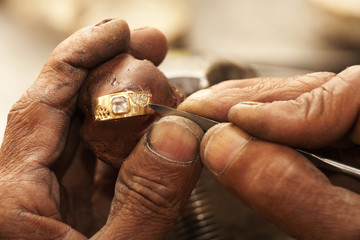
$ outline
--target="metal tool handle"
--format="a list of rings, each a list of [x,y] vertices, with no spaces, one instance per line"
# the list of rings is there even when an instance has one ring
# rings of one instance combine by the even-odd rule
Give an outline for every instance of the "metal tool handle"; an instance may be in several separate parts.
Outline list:
[[[333,160],[321,157],[317,155],[300,149],[295,150],[307,157],[311,161],[312,161],[315,166],[326,169],[331,170],[343,174],[354,177],[360,180],[360,170],[356,168],[338,162]],[[164,115],[175,115],[184,117],[189,119],[193,121],[199,125],[204,131],[206,131],[213,126],[219,123],[219,122],[194,114],[182,111],[172,108],[160,105],[154,104],[148,104],[152,109]]]
[[[360,170],[356,168],[347,165],[330,159],[321,157],[315,154],[311,153],[305,151],[300,149],[296,149],[297,151],[307,157],[315,166],[333,171],[353,177],[360,180]]]

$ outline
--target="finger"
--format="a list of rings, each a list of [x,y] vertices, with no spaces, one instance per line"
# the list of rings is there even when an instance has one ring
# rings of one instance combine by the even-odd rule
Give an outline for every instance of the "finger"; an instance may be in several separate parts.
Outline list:
[[[204,164],[212,171],[219,182],[225,186],[228,190],[255,210],[297,239],[358,239],[360,226],[360,199],[358,195],[345,189],[331,185],[327,178],[300,154],[290,148],[283,146],[255,139],[231,123],[224,123],[216,126],[206,133],[201,144],[201,153]]]
[[[57,176],[58,181],[61,183],[62,187],[60,194],[61,199],[60,201],[61,205],[59,206],[62,217],[62,221],[68,224],[75,229],[80,232],[87,235],[92,232],[92,204],[91,197],[93,193],[95,161],[95,157],[83,144],[79,144],[73,157],[74,159],[62,177]]]
[[[233,80],[223,82],[207,89],[201,90],[188,97],[184,102],[180,104],[179,109],[197,114],[220,121],[226,121],[229,109],[240,102],[248,101],[267,102],[294,99],[303,93],[311,90],[321,85],[330,79],[334,74],[326,72],[321,72],[298,76],[291,78],[258,78],[242,80]]]
[[[196,183],[201,171],[201,163],[198,157],[199,142],[202,136],[203,132],[196,124],[189,120],[179,117],[172,116],[166,117],[155,123],[150,131],[139,143],[133,152],[124,163],[120,171],[111,210],[110,215],[106,224],[96,237],[103,239],[153,239],[162,239],[172,224],[176,219],[182,207],[186,202],[190,194]]]
[[[66,133],[72,113],[75,107],[75,103],[78,90],[89,69],[125,50],[128,46],[129,40],[129,30],[127,24],[121,20],[106,20],[94,26],[85,28],[77,32],[59,45],[54,51],[43,68],[38,78],[34,83],[13,107],[8,116],[8,122],[2,148],[2,160],[8,165],[21,160],[26,161],[37,162],[42,165],[50,165],[59,155],[62,150]]]
[[[114,189],[118,173],[118,169],[111,166],[107,164],[102,161],[98,160],[95,173],[94,186],[92,199],[93,207],[93,229],[96,233],[103,226],[104,226],[109,215],[111,203],[114,196]]]
[[[51,170],[56,174],[58,180],[61,182],[61,180],[66,173],[68,169],[72,164],[75,157],[78,152],[79,148],[82,148],[81,145],[79,133],[79,130],[82,124],[82,116],[80,112],[81,111],[76,111],[74,114],[70,123],[65,145],[64,150],[61,154],[58,160],[51,166]],[[83,151],[86,151],[85,147]],[[89,159],[89,163],[91,162]]]
[[[324,146],[337,140],[351,130],[352,126],[354,130],[351,135],[355,142],[359,139],[358,131],[359,125],[358,117],[360,106],[360,96],[357,91],[360,87],[360,66],[353,66],[343,71],[322,85],[308,93],[304,93],[294,100],[286,101],[276,101],[271,103],[261,104],[239,104],[231,108],[228,115],[228,119],[252,135],[260,138],[301,147],[312,147],[312,148]]]
[[[86,237],[72,228],[68,225],[56,220],[26,212],[20,212],[16,215],[16,219],[9,219],[9,215],[15,215],[14,213],[9,211],[5,217],[0,218],[1,234],[1,239],[50,239],[83,240],[87,239]]]
[[[160,64],[165,57],[168,49],[166,37],[158,30],[154,28],[145,27],[147,28],[142,28],[131,31],[131,38],[129,48],[127,51],[130,54],[139,59],[146,59],[151,61],[156,66]]]
[[[73,100],[89,69],[94,67],[116,55],[126,50],[129,44],[129,30],[127,24],[123,20],[115,19],[107,19],[93,26],[84,28],[78,31],[57,46],[44,66],[38,78],[32,86],[27,92],[28,97],[34,101],[36,100],[49,105],[53,108],[59,109],[68,108],[68,104]]]

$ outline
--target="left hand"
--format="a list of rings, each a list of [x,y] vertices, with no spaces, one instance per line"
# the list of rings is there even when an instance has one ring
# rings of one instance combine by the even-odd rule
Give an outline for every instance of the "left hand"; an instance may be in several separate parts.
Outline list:
[[[163,237],[176,218],[181,208],[185,203],[201,172],[201,163],[198,159],[199,141],[204,133],[197,125],[189,120],[178,117],[167,117],[153,125],[126,160],[119,171],[102,164],[95,166],[96,162],[94,157],[79,141],[79,128],[81,123],[75,113],[78,91],[89,70],[123,52],[128,52],[136,57],[149,59],[156,64],[160,63],[166,53],[166,41],[163,35],[157,30],[145,28],[130,33],[127,24],[121,20],[106,20],[94,26],[80,30],[59,45],[51,55],[37,79],[10,111],[4,138],[0,153],[0,239],[83,239],[95,233],[93,239],[158,239]],[[148,48],[141,42],[149,38],[156,38],[156,44]]]

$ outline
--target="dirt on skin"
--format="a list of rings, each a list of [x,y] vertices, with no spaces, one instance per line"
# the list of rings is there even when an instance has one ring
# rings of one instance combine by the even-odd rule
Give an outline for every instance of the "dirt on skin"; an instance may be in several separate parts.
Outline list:
[[[152,95],[151,102],[172,107],[177,107],[184,98],[182,94],[170,83],[163,73],[158,70],[153,63],[147,60],[138,60],[131,55],[125,53],[119,55],[96,68],[90,72],[81,89],[78,101],[78,105],[85,115],[85,119],[82,128],[82,138],[98,158],[116,167],[120,167],[123,161],[130,153],[149,127],[159,117],[156,113],[141,116],[137,116],[104,121],[95,121],[93,110],[93,103],[99,97],[114,93],[128,91],[149,91]]]

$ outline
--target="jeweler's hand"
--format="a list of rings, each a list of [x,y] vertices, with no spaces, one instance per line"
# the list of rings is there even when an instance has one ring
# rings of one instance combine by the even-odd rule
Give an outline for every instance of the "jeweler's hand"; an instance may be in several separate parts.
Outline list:
[[[353,66],[337,74],[321,72],[287,79],[269,78],[224,82],[206,90],[202,90],[189,97],[179,108],[188,111],[221,121],[228,121],[232,123],[219,124],[208,131],[202,140],[201,151],[203,161],[219,181],[233,194],[297,239],[360,239],[360,196],[355,192],[360,192],[359,183],[353,179],[333,173],[325,175],[316,168],[304,157],[288,146],[312,149],[356,167],[360,167],[360,66]]]
[[[0,153],[0,239],[83,239],[93,235],[94,239],[160,239],[172,224],[195,184],[201,169],[201,162],[197,160],[199,141],[203,133],[195,123],[179,117],[167,117],[155,124],[130,155],[119,171],[100,163],[95,167],[96,162],[94,156],[80,144],[78,133],[81,122],[76,113],[76,101],[79,88],[86,77],[90,69],[123,52],[128,52],[139,58],[146,58],[158,65],[165,56],[167,48],[164,36],[158,30],[147,28],[138,30],[130,33],[127,24],[121,20],[106,20],[92,27],[82,29],[60,44],[51,55],[37,79],[10,111],[4,138]],[[154,40],[155,45],[141,44],[145,40]],[[107,208],[112,200],[111,209]]]

